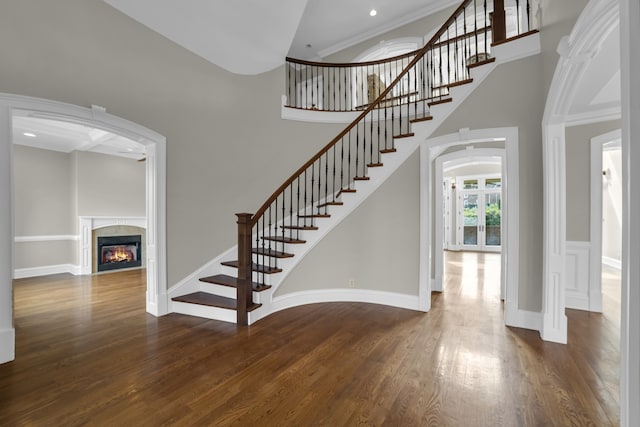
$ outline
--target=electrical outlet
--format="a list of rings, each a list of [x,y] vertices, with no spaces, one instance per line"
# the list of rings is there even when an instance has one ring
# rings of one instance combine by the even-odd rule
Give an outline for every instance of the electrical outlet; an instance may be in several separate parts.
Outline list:
[[[348,287],[351,288],[355,288],[355,278],[354,280],[353,278],[348,280]]]

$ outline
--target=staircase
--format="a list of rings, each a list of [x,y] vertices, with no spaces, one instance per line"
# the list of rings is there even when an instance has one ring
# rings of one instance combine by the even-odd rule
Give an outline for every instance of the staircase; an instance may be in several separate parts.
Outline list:
[[[479,37],[478,30],[457,32],[467,28],[469,12],[477,22],[479,0],[465,0],[444,25],[422,49],[412,53],[407,65],[398,73],[389,72],[391,82],[359,115],[351,124],[277,189],[255,214],[237,213],[238,244],[170,290],[170,311],[248,325],[276,311],[304,302],[274,298],[274,292],[294,266],[333,228],[380,186],[463,101],[501,61],[499,51],[509,41],[522,43],[527,35],[537,35],[535,30],[494,42],[493,56],[479,53],[478,38],[486,45],[491,29],[483,28],[484,34]],[[506,58],[521,55],[524,48],[517,47]],[[494,11],[487,9],[486,3],[482,13],[486,16]],[[498,32],[494,15],[494,35]],[[377,70],[387,70],[377,63]],[[472,64],[463,59],[475,58]]]

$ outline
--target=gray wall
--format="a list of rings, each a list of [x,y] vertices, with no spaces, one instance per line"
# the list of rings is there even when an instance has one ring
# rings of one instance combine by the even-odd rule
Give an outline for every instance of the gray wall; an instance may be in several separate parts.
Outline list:
[[[309,253],[296,267],[280,286],[276,292],[276,296],[295,291],[347,287],[350,279],[355,280],[355,288],[389,291],[404,294],[417,295],[419,279],[419,196],[419,177],[420,173],[419,154],[417,151],[373,194],[342,222]]]
[[[97,105],[105,107],[109,113],[143,125],[167,137],[167,227],[168,281],[169,287],[236,243],[235,212],[254,212],[284,180],[342,129],[342,125],[324,125],[280,120],[280,100],[284,90],[284,76],[282,68],[257,76],[240,76],[229,73],[178,46],[98,0],[62,0],[54,3],[37,0],[3,3],[0,22],[0,91],[46,98],[84,106]]]
[[[145,163],[130,159],[89,152],[77,152],[75,158],[77,173],[77,216],[129,216],[146,217],[146,168]]]
[[[72,235],[76,234],[73,218],[73,190],[72,185],[73,173],[69,154],[15,145],[13,149],[14,181],[14,224],[16,236],[41,236]],[[75,263],[75,242],[67,240],[59,241],[47,241],[19,242],[15,244],[14,267],[18,269],[43,266]]]
[[[566,208],[567,212],[566,237],[568,241],[590,241],[590,139],[616,129],[620,129],[621,124],[620,120],[616,120],[566,128],[565,136],[566,168],[567,172],[566,181]]]
[[[22,146],[14,145],[13,153],[14,171],[14,208],[16,236],[68,236],[77,234],[77,217],[81,215],[90,216],[145,216],[145,164],[134,160],[94,153],[84,152],[65,153]],[[77,242],[68,240],[48,241],[16,242],[14,266],[18,269],[64,264],[77,264]]]
[[[104,106],[108,112],[146,126],[168,137],[167,194],[168,271],[170,286],[235,243],[235,211],[255,211],[276,186],[343,127],[283,121],[279,119],[280,95],[284,93],[282,68],[257,76],[234,76],[179,47],[97,0],[63,0],[55,3],[25,0],[4,5],[0,23],[0,91],[53,99],[87,106],[93,104]],[[542,189],[541,122],[546,93],[557,61],[556,48],[560,37],[568,33],[587,0],[564,2],[546,0],[543,18],[542,55],[498,67],[487,79],[439,129],[437,135],[452,133],[462,127],[481,128],[518,125],[520,134],[520,180],[521,184],[520,229],[520,261],[520,308],[540,311],[542,291]],[[382,191],[399,203],[418,203],[417,159],[411,158]],[[419,260],[415,257],[418,219],[417,213],[401,222],[402,233],[416,231],[416,236],[406,235],[398,257],[408,262],[405,269],[417,275]],[[429,29],[408,28],[376,38],[331,59],[349,59],[385,38],[424,35]],[[330,238],[335,250],[325,250],[324,254],[342,253],[340,248],[347,243],[364,239],[360,227],[343,227]],[[385,224],[393,208],[361,209],[354,213],[370,224]],[[374,233],[367,237],[368,248],[362,259],[387,243]],[[373,280],[366,287],[392,289],[394,285]],[[303,264],[330,265],[310,258],[297,267],[304,273]],[[295,272],[282,286],[293,283]],[[363,272],[372,266],[361,262]]]
[[[15,145],[13,157],[14,165],[14,192],[15,236],[62,235],[76,234],[73,220],[72,189],[72,176],[71,163],[69,154],[17,145]]]

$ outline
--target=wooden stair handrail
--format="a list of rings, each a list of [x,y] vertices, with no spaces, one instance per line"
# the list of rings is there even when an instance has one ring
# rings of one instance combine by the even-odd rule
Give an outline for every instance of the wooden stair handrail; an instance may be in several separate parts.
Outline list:
[[[455,20],[458,14],[466,8],[473,0],[464,0],[461,4],[441,27],[421,49],[414,51],[416,55],[410,63],[405,67],[385,90],[353,121],[341,132],[300,168],[275,191],[256,212],[251,219],[251,227],[255,226],[260,218],[285,189],[297,179],[305,170],[326,153],[345,136],[385,98],[388,94],[396,85],[418,62]]]

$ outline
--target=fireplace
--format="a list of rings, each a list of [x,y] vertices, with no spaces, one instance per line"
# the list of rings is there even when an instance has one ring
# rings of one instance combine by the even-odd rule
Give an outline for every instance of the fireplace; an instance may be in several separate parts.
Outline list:
[[[96,254],[97,258],[97,271],[108,271],[127,268],[138,267],[142,266],[141,247],[141,235],[124,235],[120,236],[98,237]]]

